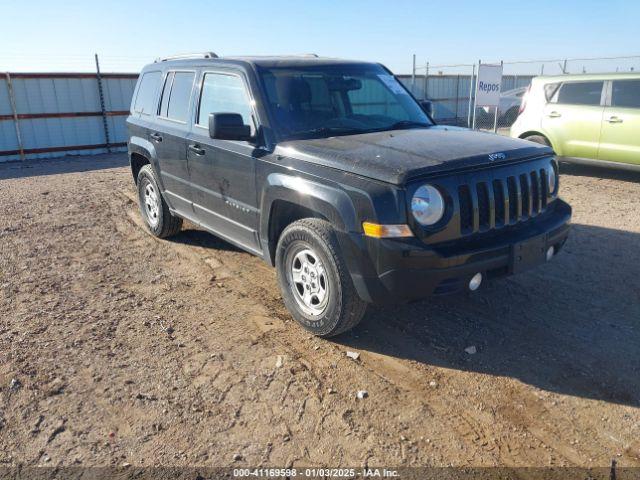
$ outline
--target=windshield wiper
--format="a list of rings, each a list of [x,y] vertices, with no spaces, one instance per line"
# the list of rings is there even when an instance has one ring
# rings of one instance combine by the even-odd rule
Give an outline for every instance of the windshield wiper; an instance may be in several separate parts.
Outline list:
[[[410,128],[420,128],[431,127],[433,124],[427,123],[408,120],[403,120],[394,123],[387,129],[394,130]]]
[[[382,131],[416,128],[424,128],[431,127],[432,124],[421,122],[406,120],[396,122],[388,127],[365,129],[367,128],[347,127],[320,127],[302,131],[294,132],[288,135],[290,137],[308,137],[312,138],[316,136],[320,137],[368,133]]]
[[[289,134],[290,137],[309,136],[322,136],[341,135],[345,135],[365,132],[366,130],[360,128],[352,127],[319,127],[317,128],[295,132]]]

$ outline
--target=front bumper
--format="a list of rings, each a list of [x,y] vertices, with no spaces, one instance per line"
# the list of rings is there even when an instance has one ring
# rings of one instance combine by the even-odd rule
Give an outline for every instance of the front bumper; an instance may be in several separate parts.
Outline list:
[[[470,279],[479,271],[486,278],[494,278],[514,274],[514,247],[530,239],[539,239],[545,250],[554,245],[556,254],[565,243],[570,229],[571,207],[558,198],[552,207],[543,214],[519,225],[491,232],[472,238],[428,246],[416,238],[406,239],[376,239],[357,234],[344,234],[340,236],[341,245],[356,289],[363,300],[378,304],[414,301],[435,294],[455,293],[466,289]]]

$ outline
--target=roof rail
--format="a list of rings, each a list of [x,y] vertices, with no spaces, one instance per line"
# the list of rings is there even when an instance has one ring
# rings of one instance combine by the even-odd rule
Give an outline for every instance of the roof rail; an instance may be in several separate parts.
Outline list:
[[[218,55],[213,52],[201,52],[203,53],[198,53],[182,54],[165,57],[159,57],[153,62],[155,63],[167,61],[172,60],[186,59],[190,59],[205,58],[205,59],[212,58],[219,58]]]

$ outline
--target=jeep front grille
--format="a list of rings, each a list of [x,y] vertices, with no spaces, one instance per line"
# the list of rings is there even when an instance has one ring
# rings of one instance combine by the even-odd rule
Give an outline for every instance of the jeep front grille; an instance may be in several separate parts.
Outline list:
[[[541,214],[547,207],[548,188],[546,169],[542,168],[512,176],[470,184],[463,184],[458,187],[458,197],[460,210],[460,230],[463,235],[481,232],[522,222]]]

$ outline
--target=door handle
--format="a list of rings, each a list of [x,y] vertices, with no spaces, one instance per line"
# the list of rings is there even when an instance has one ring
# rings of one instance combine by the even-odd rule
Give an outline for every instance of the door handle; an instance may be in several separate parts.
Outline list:
[[[151,132],[150,137],[157,142],[162,142],[163,138],[162,136],[156,133],[152,133]]]
[[[188,149],[197,155],[201,156],[205,154],[205,150],[200,147],[200,146],[193,144],[192,144],[188,146]]]
[[[556,118],[561,117],[561,115],[560,113],[556,111],[553,111],[548,114],[548,117],[552,118]]]
[[[607,121],[610,123],[622,123],[623,121],[624,120],[616,116],[612,116],[607,119]]]

